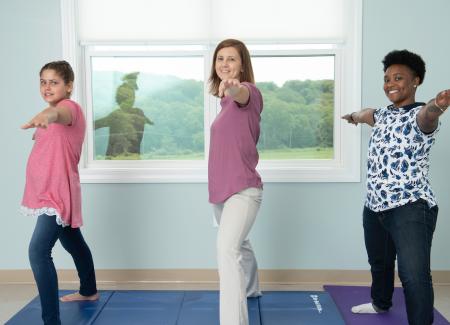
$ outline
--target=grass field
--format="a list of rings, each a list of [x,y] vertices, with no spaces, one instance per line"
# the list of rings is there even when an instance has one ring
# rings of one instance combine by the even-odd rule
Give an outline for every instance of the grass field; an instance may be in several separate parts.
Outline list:
[[[298,148],[296,149],[285,149],[263,150],[259,150],[260,160],[278,160],[311,159],[333,159],[333,148]],[[126,155],[118,156],[107,160],[201,160],[205,157],[203,153],[192,153],[188,154],[166,155],[142,154],[144,155]],[[105,160],[105,156],[97,156],[95,160]]]
[[[261,161],[262,160],[278,160],[301,159],[333,159],[333,148],[329,148],[307,148],[285,149],[267,150],[263,150],[259,151]]]

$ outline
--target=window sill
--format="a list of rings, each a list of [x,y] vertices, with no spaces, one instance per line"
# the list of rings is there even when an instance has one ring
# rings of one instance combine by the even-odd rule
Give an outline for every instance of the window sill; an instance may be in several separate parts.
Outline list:
[[[81,183],[207,183],[207,167],[198,165],[200,166],[180,167],[142,167],[138,168],[122,167],[106,167],[84,168],[80,168],[80,175]],[[311,166],[306,165],[295,167],[283,167],[272,162],[268,163],[263,161],[257,169],[261,176],[264,183],[291,183],[314,182],[360,182],[360,167],[351,168],[327,164]]]

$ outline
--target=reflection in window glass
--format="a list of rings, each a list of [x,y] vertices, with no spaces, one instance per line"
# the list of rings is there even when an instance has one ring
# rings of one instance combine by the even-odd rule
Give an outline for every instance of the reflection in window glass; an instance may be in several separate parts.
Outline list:
[[[94,133],[94,160],[159,160],[163,159],[176,160],[193,160],[204,159],[204,57],[91,57],[93,123]]]
[[[258,87],[262,92],[264,103],[261,125],[261,133],[258,146],[261,159],[272,160],[303,159],[333,159],[334,154],[333,147],[334,93],[334,55],[326,56],[310,56],[306,57],[296,56],[262,57],[253,57],[252,62]]]

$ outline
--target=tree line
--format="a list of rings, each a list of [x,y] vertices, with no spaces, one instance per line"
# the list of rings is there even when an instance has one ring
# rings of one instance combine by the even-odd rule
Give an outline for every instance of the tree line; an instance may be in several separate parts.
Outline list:
[[[204,149],[204,82],[195,80],[185,80],[165,75],[163,82],[160,76],[140,74],[137,83],[139,87],[135,95],[134,109],[140,110],[153,123],[145,125],[140,146],[140,157],[146,159],[169,156],[203,155]],[[272,82],[261,82],[256,85],[262,92],[264,103],[261,124],[261,134],[258,146],[260,150],[311,148],[315,147],[328,148],[333,147],[334,80],[292,80],[284,83],[281,87]],[[105,117],[118,110],[118,105],[115,99],[115,92],[119,89],[123,74],[102,72],[94,74],[93,93],[94,120],[102,121]],[[95,154],[98,159],[124,158],[107,155],[105,150],[112,145],[109,140],[120,141],[120,133],[111,135],[108,127],[95,128]],[[125,129],[126,120],[115,120],[120,131],[121,122]]]

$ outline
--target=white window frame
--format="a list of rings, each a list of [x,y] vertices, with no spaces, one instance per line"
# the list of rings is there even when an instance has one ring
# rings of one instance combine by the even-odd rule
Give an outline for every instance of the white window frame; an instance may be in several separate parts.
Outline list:
[[[276,56],[335,55],[335,101],[333,140],[334,160],[260,160],[257,168],[264,182],[360,182],[360,152],[361,132],[360,128],[349,125],[340,118],[343,114],[361,109],[361,28],[362,6],[360,2],[356,1],[353,36],[345,43],[341,40],[331,40],[326,43],[333,44],[329,49],[319,49],[323,42],[322,40],[315,50],[313,43],[298,49],[289,49],[289,47],[302,42],[291,41],[287,42],[275,40],[263,42],[259,41],[246,41],[252,56]],[[77,77],[73,98],[84,106],[89,128],[80,163],[80,178],[83,183],[207,183],[207,160],[209,144],[209,127],[220,109],[219,101],[207,93],[209,87],[205,87],[204,102],[205,159],[193,161],[175,161],[163,160],[141,161],[92,161],[93,140],[91,108],[89,103],[90,81],[87,60],[90,51],[82,52],[91,45],[102,45],[100,41],[93,44],[80,44],[77,40],[76,15],[75,0],[61,0],[62,22],[63,58],[71,62]],[[205,82],[208,78],[213,49],[217,41],[192,42],[210,48],[205,51]],[[285,43],[288,49],[266,49],[267,45]],[[109,43],[103,45],[134,45],[122,42],[114,44]],[[170,56],[175,54],[161,51],[157,54]],[[190,42],[183,41],[175,44],[186,45]],[[165,45],[160,42],[157,44],[145,43],[151,45]],[[130,52],[128,56],[137,54]],[[148,52],[150,56],[156,52]]]
[[[85,103],[86,111],[86,118],[89,122],[87,128],[87,137],[84,148],[83,155],[84,168],[80,169],[81,175],[91,182],[140,182],[186,182],[203,182],[207,180],[206,169],[206,159],[200,160],[125,160],[93,160],[94,148],[93,114],[91,87],[91,75],[89,60],[93,57],[204,57],[204,81],[208,78],[210,63],[209,52],[205,45],[192,44],[186,43],[175,46],[158,44],[126,44],[122,43],[112,44],[87,43],[83,43],[85,75],[86,77],[84,90],[86,91]],[[216,114],[215,102],[211,105],[207,89],[204,89],[204,105],[205,109],[203,130],[208,130],[211,123]],[[209,144],[209,138],[206,131],[204,137],[205,146],[204,150],[206,158]],[[113,50],[122,46],[142,48],[140,50]],[[170,51],[171,47],[176,47],[177,51]],[[101,48],[112,48],[105,50]]]

